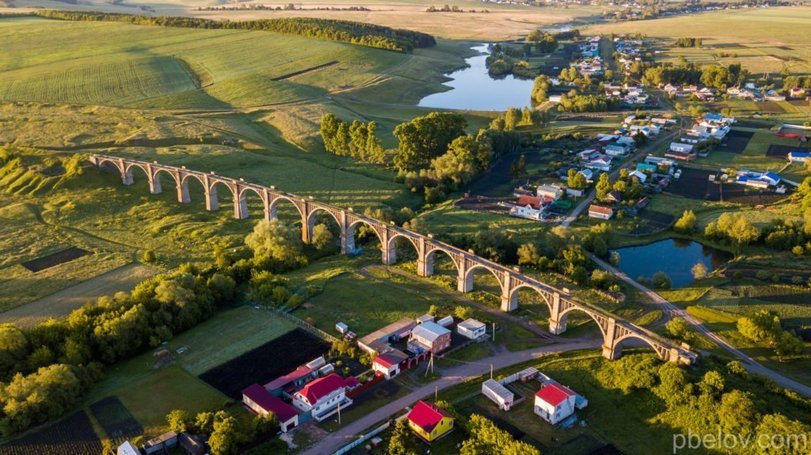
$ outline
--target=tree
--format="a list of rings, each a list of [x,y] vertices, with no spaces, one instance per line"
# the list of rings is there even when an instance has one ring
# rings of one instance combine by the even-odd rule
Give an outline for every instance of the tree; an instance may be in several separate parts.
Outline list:
[[[0,327],[0,368],[4,377],[11,373],[19,362],[23,360],[28,353],[29,345],[28,341],[24,333],[13,324],[2,324]]]
[[[697,219],[693,211],[688,209],[684,211],[682,216],[678,219],[674,225],[674,230],[681,233],[690,234],[695,231]]]
[[[245,243],[254,253],[254,257],[258,264],[264,265],[275,270],[285,270],[305,264],[306,260],[302,253],[302,242],[298,229],[287,225],[277,220],[270,221],[262,220],[255,225],[253,232],[246,237]]]
[[[324,223],[318,223],[314,228],[312,234],[312,244],[318,251],[323,251],[336,246],[334,236],[330,230],[328,225]]]
[[[470,307],[460,305],[455,307],[454,312],[454,316],[459,319],[466,320],[472,317],[473,313]]]
[[[567,173],[567,184],[569,188],[576,189],[581,189],[585,188],[588,184],[586,177],[584,175],[573,168],[570,168]]]
[[[534,243],[525,243],[520,246],[517,251],[519,265],[530,265],[532,266],[537,265],[540,258],[540,254],[537,247]]]
[[[394,130],[394,135],[399,141],[398,151],[395,157],[395,165],[401,172],[418,170],[427,167],[432,159],[444,154],[453,140],[458,137],[463,135],[467,126],[467,122],[463,116],[459,114],[444,112],[432,112],[425,116],[418,117],[408,122],[397,125]]]
[[[540,451],[533,446],[521,441],[517,441],[508,433],[497,426],[491,421],[477,414],[472,414],[468,423],[470,438],[463,442],[460,452],[461,455],[489,455],[493,454],[516,455],[540,455]]]
[[[411,437],[411,433],[406,424],[406,419],[403,419],[396,421],[392,428],[392,432],[387,449],[387,455],[414,455],[418,453],[416,445]]]
[[[609,177],[607,173],[601,173],[598,181],[595,187],[597,194],[597,198],[602,200],[606,197],[611,190],[611,183]]]
[[[669,336],[678,340],[686,340],[690,335],[688,322],[681,318],[675,317],[667,322],[665,326]]]
[[[229,455],[237,453],[237,447],[239,442],[240,436],[238,429],[238,423],[235,417],[229,415],[221,418],[216,418],[213,424],[213,430],[208,442],[212,455]]]
[[[510,107],[506,112],[504,117],[505,121],[505,131],[512,131],[517,127],[521,120],[521,112],[518,108]]]
[[[653,286],[659,289],[669,289],[672,285],[672,279],[664,272],[660,271],[653,274],[652,279]]]
[[[703,262],[699,261],[691,268],[691,272],[694,278],[697,280],[703,279],[707,276],[708,270],[706,266]]]
[[[475,175],[488,167],[492,152],[487,144],[481,143],[469,135],[464,135],[453,140],[446,153],[431,161],[431,168],[428,176],[437,183],[443,184],[452,189],[456,189],[460,186],[471,181]]]
[[[176,409],[171,411],[167,414],[166,419],[168,425],[171,431],[174,431],[178,433],[184,432],[190,429],[191,425],[191,417],[186,410]]]
[[[433,304],[429,307],[427,314],[431,315],[432,316],[437,316],[439,312],[439,310],[437,306]]]
[[[657,373],[659,380],[659,384],[653,388],[654,394],[664,400],[668,405],[668,407],[672,408],[679,404],[686,402],[692,391],[692,385],[689,380],[689,376],[683,369],[672,363],[665,363],[659,367]]]
[[[527,175],[526,167],[526,162],[525,155],[521,154],[518,160],[515,161],[511,164],[510,173],[513,178],[519,178]]]
[[[548,91],[550,86],[548,77],[544,75],[541,75],[535,78],[531,92],[531,96],[532,100],[535,104],[541,104],[548,101]]]
[[[756,440],[763,440],[774,441],[774,437],[782,437],[780,440],[782,444],[775,443],[768,447],[770,454],[781,455],[788,455],[802,453],[807,451],[807,436],[811,430],[809,426],[799,421],[792,420],[781,414],[769,414],[764,416],[758,425],[756,430],[757,436]]]
[[[749,434],[754,430],[754,426],[757,419],[757,411],[750,394],[736,389],[734,389],[729,392],[723,394],[717,409],[717,414],[722,428],[724,432],[734,434]]]
[[[715,397],[721,394],[724,388],[724,378],[720,373],[714,370],[706,372],[699,383],[699,388],[703,394]]]

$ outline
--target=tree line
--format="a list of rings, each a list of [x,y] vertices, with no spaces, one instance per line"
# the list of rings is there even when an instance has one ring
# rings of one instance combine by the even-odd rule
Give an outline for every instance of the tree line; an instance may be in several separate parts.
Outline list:
[[[434,36],[419,32],[351,21],[311,18],[280,18],[242,21],[216,20],[188,17],[156,16],[142,16],[112,13],[48,10],[41,10],[30,13],[35,16],[61,20],[121,22],[139,25],[152,25],[185,28],[220,29],[233,29],[275,32],[348,43],[400,52],[411,52],[414,48],[433,47],[436,43]]]
[[[688,37],[680,37],[675,40],[674,46],[684,48],[701,47],[703,42],[702,38]]]
[[[683,58],[675,64],[664,63],[648,67],[644,71],[643,81],[651,85],[667,84],[682,85],[686,84],[693,85],[700,84],[723,91],[732,86],[738,86],[744,83],[750,74],[747,70],[743,69],[740,64],[731,64],[727,66],[719,65],[709,65],[702,68],[694,63],[688,63]]]
[[[0,434],[8,436],[62,415],[76,405],[88,388],[103,375],[104,367],[158,346],[163,342],[211,317],[221,308],[242,298],[240,289],[247,288],[247,297],[258,303],[293,305],[306,297],[289,291],[285,278],[273,274],[301,267],[309,261],[297,229],[276,221],[261,221],[244,241],[247,248],[237,249],[216,248],[212,262],[200,265],[184,264],[171,271],[140,282],[131,292],[102,297],[73,311],[63,320],[51,320],[29,328],[19,328],[12,324],[0,324]]]
[[[347,156],[365,162],[376,164],[385,164],[387,161],[384,149],[380,140],[376,135],[377,123],[373,121],[366,123],[354,119],[351,123],[342,120],[333,114],[329,113],[322,116],[320,128],[320,133],[326,150],[339,156]]]

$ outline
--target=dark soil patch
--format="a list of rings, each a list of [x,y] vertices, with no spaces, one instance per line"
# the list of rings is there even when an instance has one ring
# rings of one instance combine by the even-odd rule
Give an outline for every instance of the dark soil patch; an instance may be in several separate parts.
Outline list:
[[[293,370],[297,367],[326,353],[330,347],[328,343],[303,329],[297,328],[292,331],[205,372],[199,376],[204,381],[216,388],[226,395],[235,399],[241,399],[241,390],[255,383],[264,384]]]
[[[778,194],[771,190],[763,190],[733,183],[726,183],[722,185],[721,200],[732,203],[754,206],[771,204],[778,201],[789,197],[789,193],[783,194]]]
[[[684,167],[682,170],[682,174],[680,178],[671,182],[667,192],[688,198],[702,200],[719,200],[720,196],[720,186],[714,183],[709,181],[709,176],[716,173],[712,171]]]
[[[649,210],[645,209],[640,213],[640,217],[654,224],[664,227],[668,226],[675,220],[674,216],[666,213]]]
[[[102,452],[102,444],[95,432],[87,415],[83,410],[77,412],[53,425],[42,428],[19,439],[13,441],[0,447],[0,455],[27,455],[31,454],[46,455],[61,455],[65,454],[80,455],[96,455]]]
[[[21,265],[32,272],[38,272],[79,258],[94,253],[76,247],[72,247],[65,250],[55,253],[36,259],[22,263]]]
[[[501,213],[507,213],[509,209],[497,204],[504,199],[502,198],[496,198],[476,195],[472,195],[455,202],[457,207],[467,210]]]
[[[102,427],[109,438],[119,444],[127,439],[133,438],[143,433],[143,428],[119,399],[118,397],[110,396],[90,405],[90,409],[93,415]]]
[[[762,122],[755,120],[737,120],[734,126],[745,128],[769,129],[772,127],[772,124],[768,122]]]
[[[737,130],[731,130],[724,140],[719,150],[731,153],[742,153],[745,149],[752,137],[754,133]]]
[[[788,104],[789,103],[794,106],[800,106],[798,107],[808,106],[809,104],[809,100],[803,99],[795,99],[793,100],[788,100]]]
[[[785,157],[792,151],[798,150],[804,147],[771,144],[767,151],[767,156],[774,156]]]

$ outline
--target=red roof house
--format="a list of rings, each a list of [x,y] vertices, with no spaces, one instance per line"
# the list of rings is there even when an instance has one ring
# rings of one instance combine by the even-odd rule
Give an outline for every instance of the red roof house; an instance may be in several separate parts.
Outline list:
[[[575,409],[577,394],[570,389],[555,382],[547,382],[535,395],[535,407],[534,412],[545,420],[552,424],[555,424],[568,417],[574,413]]]
[[[407,417],[410,428],[423,438],[430,442],[442,436],[448,432],[453,428],[453,418],[449,413],[435,405],[420,400],[409,413]]]
[[[258,384],[253,384],[242,391],[244,404],[259,415],[265,415],[272,414],[276,416],[280,424],[282,431],[286,432],[290,429],[298,425],[298,413],[295,408],[268,392],[265,388]]]
[[[333,373],[325,377],[320,378],[304,386],[296,395],[300,395],[312,406],[321,399],[340,389],[345,388],[346,384],[344,378],[335,373]]]
[[[317,379],[309,383],[293,395],[293,405],[302,411],[311,413],[312,417],[320,422],[336,412],[339,407],[345,408],[352,404],[352,400],[346,396],[347,386],[352,386],[352,379],[357,383],[356,379],[352,378],[348,384],[346,380],[338,374],[333,373],[327,376]]]

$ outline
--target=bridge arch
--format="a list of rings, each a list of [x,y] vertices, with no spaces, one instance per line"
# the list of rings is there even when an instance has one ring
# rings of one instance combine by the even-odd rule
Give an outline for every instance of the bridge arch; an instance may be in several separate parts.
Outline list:
[[[111,158],[104,157],[100,157],[95,160],[96,166],[100,168],[105,167],[108,169],[115,169],[120,174],[123,180],[125,174],[124,163],[121,161]]]
[[[275,194],[269,199],[271,199],[268,205],[268,212],[272,220],[277,218],[277,209],[280,203],[288,203],[294,207],[296,211],[302,222],[304,222],[304,215],[301,208],[297,202],[293,198],[283,194]]]
[[[623,346],[622,345],[624,341],[631,340],[638,340],[652,348],[659,358],[663,360],[669,360],[663,350],[663,347],[653,342],[650,338],[633,332],[629,332],[613,341],[611,345],[611,359],[621,358]]]
[[[342,221],[338,215],[331,210],[327,207],[322,206],[318,205],[314,205],[307,215],[306,225],[307,223],[308,232],[311,232],[314,227],[316,216],[320,213],[325,213],[329,215],[337,224],[343,230]]]
[[[603,321],[597,318],[594,313],[578,306],[572,305],[560,312],[556,320],[550,320],[550,331],[557,334],[561,333],[566,330],[567,322],[567,318],[570,313],[577,311],[586,314],[591,320],[595,322],[600,331],[601,335],[605,338],[606,332]],[[562,326],[562,330],[553,330],[552,325],[557,325]]]
[[[248,218],[250,215],[248,195],[252,193],[257,196],[261,202],[261,209],[265,219],[270,220],[271,218],[265,192],[251,185],[238,185],[237,189],[238,197],[238,208],[239,218]]]
[[[510,302],[514,302],[516,307],[518,302],[518,294],[521,289],[528,289],[535,292],[538,296],[539,295],[548,308],[550,314],[553,312],[552,303],[549,298],[547,293],[543,292],[537,287],[533,285],[526,283],[522,283],[512,288],[509,292],[509,298]]]
[[[438,252],[449,258],[454,268],[457,279],[460,273],[460,264],[456,257],[451,251],[436,245],[432,244],[425,254],[425,261],[427,265],[427,276],[433,275],[434,271],[434,266],[436,262],[436,253]]]
[[[483,264],[472,262],[470,266],[463,271],[463,275],[459,277],[459,285],[458,290],[461,292],[471,292],[474,288],[474,279],[476,270],[483,269],[490,273],[495,279],[498,285],[499,289],[497,296],[501,296],[504,291],[503,289],[504,285],[502,276],[500,276],[496,270]]]
[[[180,186],[182,182],[181,182],[179,177],[176,172],[172,172],[171,170],[161,167],[157,167],[153,174],[153,178],[157,180],[160,178],[160,174],[165,174],[171,177],[172,181],[174,182],[176,186]]]

